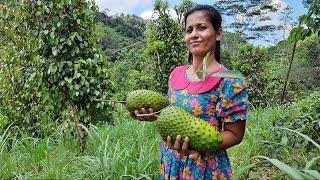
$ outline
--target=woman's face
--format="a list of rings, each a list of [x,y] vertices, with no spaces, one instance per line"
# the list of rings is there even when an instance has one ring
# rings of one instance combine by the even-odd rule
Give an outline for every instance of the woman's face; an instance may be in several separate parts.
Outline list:
[[[201,11],[195,11],[187,17],[186,22],[185,40],[188,50],[195,56],[205,56],[208,51],[212,51],[214,50],[216,45],[216,41],[219,41],[221,37],[221,31],[215,31],[214,27],[210,21],[209,17],[206,16],[205,12]]]

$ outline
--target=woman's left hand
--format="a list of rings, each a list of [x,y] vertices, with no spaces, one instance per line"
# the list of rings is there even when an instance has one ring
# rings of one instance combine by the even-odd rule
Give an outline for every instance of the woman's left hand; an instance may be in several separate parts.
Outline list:
[[[171,138],[170,136],[167,137],[167,141],[166,143],[168,147],[168,148],[173,149],[180,153],[181,157],[188,156],[189,156],[190,159],[194,160],[198,159],[201,155],[198,151],[194,150],[192,150],[188,149],[189,137],[186,137],[182,140],[180,135],[177,135],[176,139],[174,144],[172,143]],[[180,142],[183,141],[183,143]]]

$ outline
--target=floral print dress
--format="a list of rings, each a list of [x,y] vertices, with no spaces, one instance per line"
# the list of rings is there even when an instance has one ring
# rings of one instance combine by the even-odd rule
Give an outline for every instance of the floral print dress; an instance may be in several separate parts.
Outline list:
[[[178,106],[183,108],[193,115],[207,121],[219,131],[223,130],[223,122],[234,122],[240,120],[246,120],[248,115],[247,107],[248,103],[248,97],[245,84],[242,79],[209,77],[205,81],[199,82],[190,82],[186,77],[186,71],[189,65],[185,65],[175,68],[172,72],[169,79],[169,87],[168,96],[171,105]],[[225,150],[214,150],[210,153],[199,152],[202,154],[198,159],[194,160],[189,159],[188,156],[180,157],[180,154],[176,151],[168,148],[165,143],[162,143],[160,151],[160,179],[231,179],[232,177],[231,165]],[[216,72],[225,71],[225,67],[221,66]]]

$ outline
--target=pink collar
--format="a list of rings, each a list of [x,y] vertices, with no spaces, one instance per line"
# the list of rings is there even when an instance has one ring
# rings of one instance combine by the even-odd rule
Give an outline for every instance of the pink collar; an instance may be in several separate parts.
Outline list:
[[[173,71],[172,71],[170,80],[169,81],[169,85],[172,89],[177,90],[179,90],[186,89],[188,94],[198,94],[206,92],[210,90],[218,84],[222,78],[218,77],[209,77],[207,78],[203,81],[195,82],[191,82],[187,79],[186,74],[186,72],[187,68],[191,65],[184,65],[176,67]],[[228,69],[223,66],[220,66],[216,71],[209,74],[209,75],[218,72],[226,71]]]

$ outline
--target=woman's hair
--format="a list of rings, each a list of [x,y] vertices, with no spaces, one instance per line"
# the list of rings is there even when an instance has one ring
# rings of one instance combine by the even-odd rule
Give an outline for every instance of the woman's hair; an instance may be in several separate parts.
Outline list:
[[[196,5],[187,10],[187,11],[184,16],[184,23],[186,26],[186,21],[188,16],[194,12],[198,11],[202,11],[205,12],[206,16],[210,18],[209,19],[215,30],[218,31],[221,27],[221,25],[222,19],[219,11],[212,6],[208,5]],[[218,41],[216,42],[215,53],[215,58],[220,64],[220,41]],[[189,61],[193,60],[192,59],[192,55],[189,51]]]

